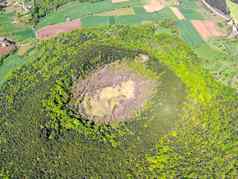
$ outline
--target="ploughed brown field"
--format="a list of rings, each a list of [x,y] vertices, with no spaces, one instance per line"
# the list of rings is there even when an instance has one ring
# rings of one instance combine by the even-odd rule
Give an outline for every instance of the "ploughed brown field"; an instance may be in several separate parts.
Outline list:
[[[47,39],[55,37],[61,33],[71,32],[72,31],[77,29],[81,27],[81,25],[80,20],[72,20],[74,21],[70,21],[63,23],[52,25],[47,26],[39,30],[38,29],[37,35],[38,39]]]
[[[205,40],[207,40],[212,37],[218,37],[226,35],[218,28],[218,27],[214,21],[208,20],[193,20],[192,23],[195,28],[203,38]]]

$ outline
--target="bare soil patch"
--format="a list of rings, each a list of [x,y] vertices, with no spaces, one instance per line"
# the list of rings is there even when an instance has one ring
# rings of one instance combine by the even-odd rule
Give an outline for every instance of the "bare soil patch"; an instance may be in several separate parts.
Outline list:
[[[37,34],[38,39],[48,39],[54,37],[55,37],[61,33],[71,32],[72,31],[77,29],[81,27],[81,25],[80,20],[74,20],[72,21],[71,21],[59,24],[54,25],[50,25],[43,28],[38,31]]]
[[[207,40],[212,37],[218,37],[225,36],[225,35],[219,28],[216,23],[210,20],[193,20],[192,23],[196,30],[197,30],[204,40]]]
[[[121,8],[119,9],[118,9],[110,11],[99,13],[98,12],[97,16],[117,16],[130,15],[134,15],[135,13],[133,8]]]
[[[98,123],[110,123],[124,121],[129,119],[133,117],[137,111],[143,107],[144,103],[152,97],[154,91],[155,85],[153,81],[135,72],[124,64],[117,62],[115,62],[102,68],[91,74],[85,79],[81,79],[74,84],[72,90],[72,101],[71,103],[76,111],[82,115]]]
[[[145,5],[144,8],[146,11],[147,12],[152,13],[158,11],[162,9],[166,6],[166,1],[164,0],[152,0],[148,3],[150,4]]]
[[[172,11],[176,16],[179,20],[184,20],[185,18],[183,14],[181,12],[177,7],[170,7],[170,8]]]

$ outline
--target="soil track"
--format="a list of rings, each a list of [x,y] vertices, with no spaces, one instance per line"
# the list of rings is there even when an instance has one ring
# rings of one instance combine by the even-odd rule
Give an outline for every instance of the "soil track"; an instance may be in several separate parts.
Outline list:
[[[206,40],[207,40],[212,37],[217,37],[224,36],[225,34],[219,30],[215,22],[208,20],[193,20],[192,23],[195,28],[205,41]]]
[[[164,0],[151,0],[149,4],[145,5],[144,8],[146,11],[147,12],[152,13],[160,10],[164,8],[166,4],[166,1]]]
[[[71,21],[59,24],[54,25],[50,25],[45,27],[41,29],[37,32],[37,38],[42,40],[43,39],[47,39],[55,37],[61,33],[70,32],[81,27],[81,25],[80,20],[75,20]]]

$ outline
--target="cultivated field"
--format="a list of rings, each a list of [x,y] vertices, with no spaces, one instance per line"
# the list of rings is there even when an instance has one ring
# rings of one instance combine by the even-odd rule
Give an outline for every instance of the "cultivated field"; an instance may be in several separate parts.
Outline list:
[[[199,32],[200,36],[202,36],[204,40],[208,40],[209,38],[216,37],[221,37],[225,35],[224,33],[220,31],[218,27],[214,21],[206,20],[193,20],[192,23],[196,30]]]
[[[81,25],[80,20],[75,20],[71,21],[59,24],[54,25],[50,25],[45,27],[41,29],[37,32],[37,38],[40,39],[48,39],[54,37],[55,37],[61,33],[63,33],[70,32],[79,28],[80,28]]]
[[[35,35],[32,29],[29,25],[25,25],[19,24],[14,23],[15,14],[14,13],[10,13],[0,12],[0,36],[6,36],[11,38],[16,41],[26,41],[35,37]]]
[[[202,44],[204,43],[200,35],[199,34],[194,28],[191,22],[187,20],[182,20],[184,21],[179,21],[177,22],[177,26],[180,32],[181,36],[187,43],[193,47],[197,47]]]

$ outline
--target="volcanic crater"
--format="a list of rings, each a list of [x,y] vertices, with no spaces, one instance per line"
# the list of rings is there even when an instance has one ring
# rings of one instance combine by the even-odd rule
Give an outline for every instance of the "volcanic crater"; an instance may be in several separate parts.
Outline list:
[[[106,65],[92,72],[85,78],[78,79],[73,85],[72,90],[72,96],[71,105],[76,112],[90,120],[94,121],[96,123],[104,124],[108,124],[130,120],[135,116],[136,112],[143,108],[145,103],[152,98],[154,91],[156,86],[153,79],[150,79],[137,72],[133,69],[129,68],[126,62],[117,61],[111,64]]]

